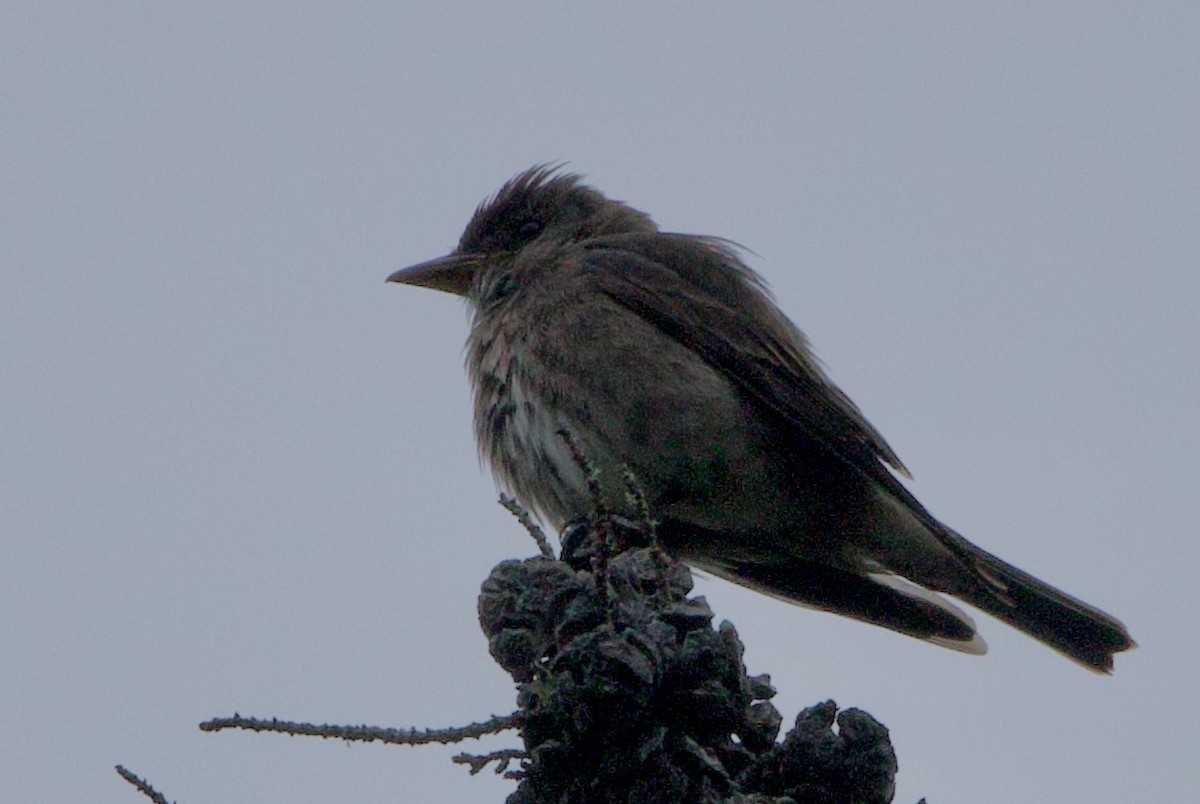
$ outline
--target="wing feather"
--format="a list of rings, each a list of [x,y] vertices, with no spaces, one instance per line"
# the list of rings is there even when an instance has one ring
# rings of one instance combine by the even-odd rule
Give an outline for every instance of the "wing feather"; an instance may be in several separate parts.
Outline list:
[[[806,439],[858,469],[928,516],[886,466],[905,476],[909,474],[892,449],[848,397],[829,380],[810,351],[803,335],[777,309],[761,281],[723,241],[684,235],[626,235],[590,241],[586,267],[598,291],[655,326],[658,330],[692,349],[750,398],[766,407],[788,424],[797,438]]]

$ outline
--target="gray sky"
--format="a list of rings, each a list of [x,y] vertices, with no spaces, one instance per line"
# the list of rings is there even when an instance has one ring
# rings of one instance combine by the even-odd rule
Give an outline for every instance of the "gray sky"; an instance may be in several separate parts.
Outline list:
[[[182,804],[224,801],[500,801],[513,784],[449,764],[457,748],[356,746],[268,735],[199,733],[197,722],[227,713],[394,726],[459,724],[512,710],[513,684],[490,660],[474,614],[478,585],[497,561],[534,552],[477,464],[461,357],[467,326],[458,300],[383,282],[394,268],[448,251],[479,201],[534,161],[566,160],[605,192],[652,213],[665,229],[721,235],[742,243],[828,367],[914,472],[913,491],[938,515],[980,545],[1122,618],[1142,647],[1119,657],[1114,678],[1095,677],[985,615],[977,616],[992,653],[976,659],[702,579],[698,589],[743,635],[750,672],[771,672],[785,718],[824,698],[866,709],[890,727],[901,764],[897,802],[1184,801],[1195,796],[1200,739],[1200,457],[1200,9],[1193,3],[817,4],[146,4],[6,3],[0,6],[0,474],[0,785],[6,800],[140,801],[110,768],[125,762]]]

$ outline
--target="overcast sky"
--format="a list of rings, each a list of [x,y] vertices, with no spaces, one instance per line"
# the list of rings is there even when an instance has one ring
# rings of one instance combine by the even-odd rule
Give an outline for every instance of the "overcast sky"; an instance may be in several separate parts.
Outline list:
[[[832,615],[809,612],[706,578],[697,588],[743,635],[750,673],[771,673],[785,719],[826,698],[868,710],[891,729],[900,764],[898,803],[1192,801],[1200,782],[1200,22],[1196,3],[545,3],[2,3],[0,10],[0,789],[6,801],[140,802],[111,766],[124,762],[179,802],[500,802],[514,784],[450,764],[459,748],[362,746],[258,734],[200,734],[198,721],[229,714],[394,726],[457,725],[513,710],[514,685],[490,659],[474,613],[478,586],[496,562],[535,551],[477,462],[461,353],[468,323],[458,299],[383,282],[395,268],[448,251],[478,202],[531,163],[563,159],[605,192],[653,214],[665,229],[727,236],[753,250],[751,259],[837,379],[914,472],[911,488],[932,511],[978,544],[1123,619],[1142,647],[1118,657],[1115,677],[1097,677],[980,613],[990,655],[970,658]],[[513,734],[466,750],[516,745]]]

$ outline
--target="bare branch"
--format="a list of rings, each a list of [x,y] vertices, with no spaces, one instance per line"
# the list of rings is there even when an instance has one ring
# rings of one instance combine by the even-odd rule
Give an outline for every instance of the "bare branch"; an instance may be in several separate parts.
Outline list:
[[[528,756],[525,751],[517,749],[502,749],[482,755],[477,755],[464,753],[453,756],[452,761],[458,764],[468,764],[470,774],[475,775],[482,771],[489,763],[494,761],[498,763],[494,772],[498,775],[502,774],[509,778],[523,778],[523,774],[518,771],[505,773],[511,761],[515,759],[523,759]]]
[[[517,518],[521,524],[535,541],[543,557],[553,560],[556,556],[551,545],[544,532],[532,518],[527,510],[514,498],[501,494],[499,500],[500,504]]]
[[[484,722],[440,729],[401,729],[366,726],[344,726],[328,724],[316,725],[308,723],[284,721],[273,718],[269,720],[243,717],[235,713],[232,717],[215,719],[201,723],[199,727],[203,731],[216,731],[231,728],[262,732],[273,732],[351,741],[372,742],[376,741],[393,744],[414,745],[433,743],[450,744],[518,728],[521,720],[519,713],[503,716],[496,716]]]
[[[118,774],[156,804],[169,804],[166,798],[156,790],[146,781],[142,779],[121,765],[116,765],[115,769]]]

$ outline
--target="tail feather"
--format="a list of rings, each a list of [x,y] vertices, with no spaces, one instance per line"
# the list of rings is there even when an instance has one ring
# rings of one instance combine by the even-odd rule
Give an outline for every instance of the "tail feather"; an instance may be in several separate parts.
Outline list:
[[[923,554],[910,548],[919,542],[891,539],[886,553],[876,552],[857,567],[831,564],[819,553],[806,558],[767,537],[732,539],[729,534],[667,520],[659,523],[658,533],[667,549],[676,551],[685,562],[735,583],[793,603],[851,617],[962,652],[983,654],[987,646],[976,631],[974,620],[938,593],[951,595],[1003,621],[1095,672],[1112,673],[1114,654],[1137,646],[1122,623],[1113,617],[1053,587],[972,544],[957,533],[930,517],[914,522],[900,522],[903,532],[923,538],[932,560],[922,565]]]
[[[771,561],[723,561],[715,564],[708,556],[699,561],[695,555],[684,555],[686,561],[715,575],[792,603],[832,612],[877,625],[945,647],[972,654],[983,654],[988,649],[970,616],[939,595],[890,574],[876,573],[865,575],[794,557]]]
[[[1087,668],[1100,673],[1112,673],[1113,655],[1136,646],[1124,625],[1114,617],[1040,580],[974,545],[948,528],[944,528],[945,541],[974,571],[980,581],[972,592],[956,594],[967,602],[1035,638]]]

